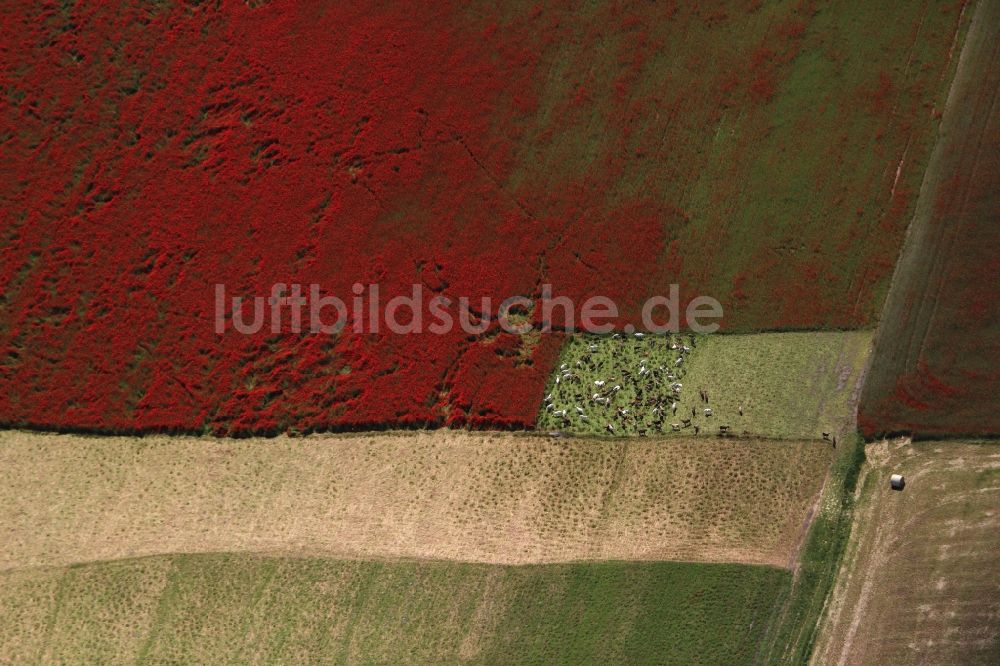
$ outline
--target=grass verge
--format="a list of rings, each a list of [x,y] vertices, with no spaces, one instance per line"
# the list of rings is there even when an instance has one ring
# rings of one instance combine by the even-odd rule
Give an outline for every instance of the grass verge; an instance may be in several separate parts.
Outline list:
[[[826,489],[799,557],[789,596],[780,614],[780,621],[770,624],[768,634],[762,642],[760,662],[770,664],[804,664],[809,661],[815,643],[819,622],[834,584],[851,531],[854,497],[859,474],[865,460],[864,442],[857,436],[851,436],[832,467]]]

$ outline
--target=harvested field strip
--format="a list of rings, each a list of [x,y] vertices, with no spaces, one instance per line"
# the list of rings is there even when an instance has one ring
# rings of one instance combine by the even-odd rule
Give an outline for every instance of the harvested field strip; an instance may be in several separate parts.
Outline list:
[[[808,512],[820,491],[833,454],[825,443],[705,438],[622,440],[552,439],[538,436],[441,431],[417,433],[240,440],[197,438],[97,438],[7,431],[0,436],[0,569],[118,559],[164,553],[221,552],[287,553],[361,559],[405,557],[513,564],[597,559],[686,560],[758,563],[786,567],[793,558]]]
[[[782,438],[819,439],[824,431],[842,437],[854,431],[857,403],[873,336],[867,331],[846,332],[798,332],[743,335],[675,336],[579,336],[568,339],[546,393],[553,399],[544,403],[538,420],[540,428],[586,433],[623,435],[672,433],[672,424],[679,424],[683,436],[719,434],[721,426],[728,426],[730,433]]]
[[[903,440],[869,445],[865,476],[855,514],[849,549],[823,624],[813,661],[817,665],[862,664],[1000,664],[1000,445],[962,442],[912,442]],[[904,474],[906,487],[901,493],[889,489],[889,476],[894,473]]]
[[[751,664],[761,636],[788,589],[791,573],[770,567],[669,562],[615,562],[517,566],[415,561],[373,562],[232,555],[173,555],[79,566],[0,573],[0,660],[9,663],[55,662],[124,663],[450,663],[507,664],[515,654],[518,663],[670,663]]]
[[[863,393],[858,423],[867,438],[887,433],[906,433],[923,437],[1000,435],[1000,365],[1000,308],[996,295],[1000,272],[997,248],[1000,244],[1000,92],[1000,0],[978,1],[943,117],[941,135],[926,172],[915,213],[891,287],[877,337],[870,376]]]

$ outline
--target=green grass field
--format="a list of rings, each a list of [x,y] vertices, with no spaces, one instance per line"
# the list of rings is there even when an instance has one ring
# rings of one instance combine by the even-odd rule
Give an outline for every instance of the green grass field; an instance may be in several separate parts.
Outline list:
[[[760,639],[789,587],[791,573],[768,567],[717,564],[612,562],[508,567],[474,564],[406,561],[380,562],[262,558],[249,556],[203,555],[146,558],[63,568],[29,570],[0,574],[0,653],[6,663],[396,663],[508,663],[515,654],[517,663],[680,663],[733,664],[752,663]]]
[[[822,432],[844,435],[853,431],[856,405],[873,335],[867,331],[847,332],[798,332],[743,335],[614,337],[602,336],[578,336],[567,341],[557,369],[546,391],[553,398],[540,412],[539,428],[586,433],[625,435],[671,433],[673,424],[681,424],[683,434],[718,434],[721,425],[728,425],[731,433],[783,438],[818,439]],[[670,397],[674,383],[682,384],[676,400]],[[708,402],[702,401],[700,391],[707,392]],[[712,416],[705,416],[704,408],[712,409]],[[686,428],[684,419],[692,421]]]

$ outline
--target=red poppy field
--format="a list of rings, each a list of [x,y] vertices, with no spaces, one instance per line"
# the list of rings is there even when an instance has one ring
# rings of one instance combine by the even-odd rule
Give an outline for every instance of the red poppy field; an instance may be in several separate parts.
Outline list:
[[[932,147],[959,42],[963,3],[768,3],[750,0],[698,10],[682,3],[504,3],[504,8],[444,2],[412,4],[251,2],[5,3],[0,12],[3,103],[0,107],[0,423],[116,432],[160,430],[234,434],[431,425],[530,428],[562,336],[501,334],[494,319],[482,334],[298,333],[216,334],[213,284],[234,295],[266,295],[274,283],[320,284],[326,292],[349,298],[352,285],[378,283],[386,300],[421,283],[428,297],[538,297],[543,283],[579,302],[596,293],[617,301],[624,322],[638,323],[642,301],[678,283],[684,300],[705,294],[723,303],[725,331],[874,327]]]

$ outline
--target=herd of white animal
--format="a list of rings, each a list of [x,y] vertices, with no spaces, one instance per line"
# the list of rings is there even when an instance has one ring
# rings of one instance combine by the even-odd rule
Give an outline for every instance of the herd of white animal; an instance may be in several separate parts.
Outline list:
[[[692,428],[697,434],[703,426],[693,421],[712,418],[713,410],[707,406],[708,396],[703,390],[699,392],[703,407],[691,409],[690,419],[684,409],[679,412],[684,384],[680,381],[685,374],[686,360],[697,345],[696,336],[631,334],[616,333],[606,338],[578,338],[568,343],[564,359],[552,380],[539,421],[541,427],[575,431],[603,431],[613,434],[625,432],[641,435]],[[728,433],[728,426],[720,426],[720,432]]]

